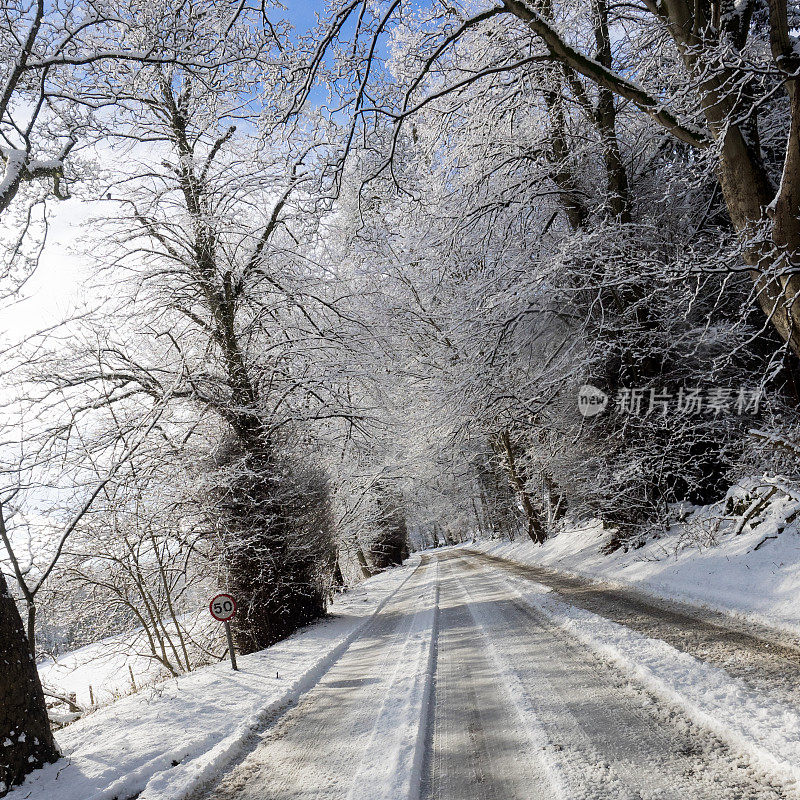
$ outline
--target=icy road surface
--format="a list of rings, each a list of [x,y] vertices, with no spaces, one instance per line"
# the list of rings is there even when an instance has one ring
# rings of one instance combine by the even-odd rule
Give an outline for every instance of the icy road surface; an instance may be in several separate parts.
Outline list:
[[[795,783],[800,751],[800,721],[796,707],[781,704],[800,675],[792,650],[771,651],[761,642],[694,617],[671,618],[663,609],[626,607],[621,613],[607,597],[597,599],[564,583],[553,593],[532,577],[461,549],[425,554],[417,570],[309,691],[263,726],[237,760],[193,798],[197,800],[405,800],[603,800],[761,800],[799,797]],[[766,687],[774,665],[772,654],[780,663],[780,680]],[[751,674],[762,666],[768,678],[753,682]],[[674,661],[676,685],[666,684]],[[732,663],[734,675],[722,670]]]

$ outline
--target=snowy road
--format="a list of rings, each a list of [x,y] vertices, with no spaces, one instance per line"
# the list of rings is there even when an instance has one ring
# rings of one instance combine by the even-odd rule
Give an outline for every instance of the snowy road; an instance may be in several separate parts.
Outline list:
[[[543,588],[518,572],[474,554],[453,550],[424,556],[416,571],[312,689],[258,733],[240,758],[196,798],[206,800],[288,800],[298,798],[357,800],[517,800],[572,799],[656,800],[759,800],[800,797],[783,772],[769,770],[769,757],[759,758],[699,726],[690,710],[638,683],[633,672],[603,658],[546,611],[525,600],[522,583]],[[692,627],[699,624],[710,662],[745,653],[734,665],[753,665],[769,657],[765,644],[717,631],[723,650],[710,646],[713,624],[682,619],[683,637],[673,630],[674,622],[661,617],[658,632],[652,622],[645,635],[665,639],[667,628],[682,642],[694,642]],[[777,653],[795,676],[799,673],[790,651]],[[780,720],[791,739],[794,720],[788,708]],[[775,695],[783,698],[786,679],[775,686]],[[794,747],[785,735],[775,747]],[[685,659],[690,645],[673,651]],[[612,612],[595,604],[594,613]],[[569,588],[560,597],[570,603]],[[626,613],[644,624],[629,608]]]
[[[662,639],[677,649],[703,661],[720,667],[759,691],[789,705],[800,707],[800,641],[783,632],[779,632],[757,625],[752,621],[738,620],[727,615],[674,601],[659,602],[639,591],[612,586],[603,582],[565,574],[543,567],[519,564],[480,553],[469,553],[476,559],[513,575],[545,585],[571,604],[590,611],[655,639]]]

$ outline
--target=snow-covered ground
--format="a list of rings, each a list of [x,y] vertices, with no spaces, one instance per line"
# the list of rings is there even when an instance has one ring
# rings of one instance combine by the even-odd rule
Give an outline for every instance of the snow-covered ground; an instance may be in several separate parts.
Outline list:
[[[8,794],[10,800],[107,800],[138,795],[150,799],[182,796],[233,756],[252,731],[275,709],[297,697],[354,638],[396,590],[408,579],[419,559],[418,555],[403,567],[369,579],[337,601],[328,620],[312,625],[265,651],[239,658],[239,671],[234,673],[227,661],[150,686],[76,722],[56,734],[64,759],[32,775],[25,784]]]
[[[662,598],[681,600],[723,612],[746,616],[772,627],[800,633],[800,534],[793,516],[800,507],[791,488],[781,486],[769,497],[773,482],[759,481],[760,488],[753,490],[754,480],[750,480],[747,491],[737,488],[728,493],[730,498],[739,499],[738,514],[724,514],[734,504],[728,500],[714,506],[696,509],[687,519],[638,549],[618,550],[608,555],[600,553],[611,535],[597,523],[569,526],[540,547],[520,536],[516,541],[482,540],[468,546],[495,556],[635,587]],[[756,510],[750,521],[741,525],[749,510]],[[758,497],[768,501],[760,510]]]
[[[61,655],[57,658],[44,660],[38,664],[39,675],[46,692],[56,697],[67,698],[72,694],[75,703],[82,709],[88,710],[102,706],[169,677],[171,673],[161,662],[151,656],[145,632],[139,629],[106,638]],[[200,655],[194,640],[211,641],[210,626],[222,627],[210,618],[206,608],[201,613],[182,620],[183,632],[191,655],[199,654],[204,660],[213,660],[204,653]],[[50,710],[53,721],[67,721],[75,715],[66,712],[66,704],[57,704],[56,708]],[[174,626],[170,625],[167,630],[176,642]]]
[[[73,694],[78,705],[85,708],[107,704],[163,677],[168,674],[157,661],[144,655],[138,655],[133,652],[126,637],[118,636],[105,639],[66,653],[54,661],[49,660],[39,663],[39,673],[44,687],[62,696]]]
[[[418,800],[432,796],[456,800],[492,796],[512,800],[660,800],[690,796],[698,800],[797,800],[800,783],[800,719],[795,692],[800,652],[759,638],[755,627],[706,612],[684,617],[670,615],[664,604],[644,601],[629,614],[610,619],[610,606],[581,607],[578,593],[543,585],[552,573],[516,567],[461,548],[448,548],[414,557],[406,566],[370,579],[337,603],[333,618],[311,626],[276,646],[241,659],[238,674],[225,662],[154,685],[94,713],[58,733],[66,758],[40,771],[8,796],[13,800],[259,800],[269,797],[318,800]],[[583,597],[608,591],[580,583]],[[632,592],[611,592],[618,605]],[[640,616],[649,616],[652,623],[643,634]]]
[[[713,732],[736,747],[747,752],[769,772],[780,775],[788,782],[800,782],[800,716],[795,709],[758,694],[723,670],[705,663],[658,640],[651,639],[602,617],[564,602],[548,588],[534,582],[513,578],[507,580],[510,588],[518,593],[524,601],[601,655],[619,666],[640,683],[665,700],[678,706],[701,726]]]

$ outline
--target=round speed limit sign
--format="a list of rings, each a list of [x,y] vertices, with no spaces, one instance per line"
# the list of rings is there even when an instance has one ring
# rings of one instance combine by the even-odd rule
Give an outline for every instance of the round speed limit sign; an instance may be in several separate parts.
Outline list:
[[[236,613],[237,607],[235,600],[232,596],[223,593],[216,596],[209,602],[209,609],[212,616],[219,621],[226,622],[233,618]]]

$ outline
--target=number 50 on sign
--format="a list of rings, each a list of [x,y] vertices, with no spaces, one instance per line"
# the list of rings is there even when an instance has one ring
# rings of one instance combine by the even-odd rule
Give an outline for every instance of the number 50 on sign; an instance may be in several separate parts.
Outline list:
[[[228,621],[234,617],[236,613],[237,607],[236,603],[233,597],[227,594],[218,594],[209,602],[209,609],[212,616],[217,620],[223,622]]]

